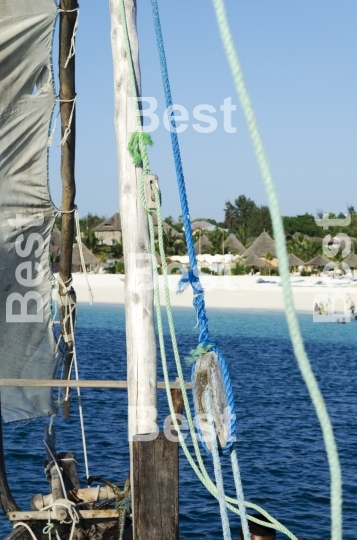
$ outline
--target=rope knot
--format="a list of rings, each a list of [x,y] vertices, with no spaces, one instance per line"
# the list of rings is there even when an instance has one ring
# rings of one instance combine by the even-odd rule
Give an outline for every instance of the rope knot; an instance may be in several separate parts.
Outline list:
[[[199,357],[208,352],[215,347],[216,347],[216,343],[213,341],[211,341],[207,343],[199,343],[197,347],[194,349],[190,351],[189,356],[185,358],[186,365],[191,365],[195,363]]]
[[[197,265],[194,270],[191,270],[183,272],[182,276],[178,284],[177,290],[177,294],[184,292],[189,284],[191,284],[195,295],[199,295],[203,293],[203,289],[198,275]]]
[[[153,146],[153,141],[151,137],[148,133],[136,131],[132,133],[130,140],[128,144],[128,150],[133,160],[134,165],[138,167],[142,167],[144,159],[147,161],[147,156],[143,156],[143,153],[146,152],[146,146]]]

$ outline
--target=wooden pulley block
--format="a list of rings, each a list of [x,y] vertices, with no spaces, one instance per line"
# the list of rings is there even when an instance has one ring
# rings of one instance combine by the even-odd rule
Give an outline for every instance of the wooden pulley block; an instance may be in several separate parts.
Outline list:
[[[212,352],[208,352],[200,356],[196,362],[193,377],[193,392],[196,415],[197,426],[208,450],[212,452],[212,446],[210,438],[210,428],[207,416],[205,396],[205,391],[207,386],[209,387],[212,412],[217,438],[218,447],[224,449],[229,439],[229,412],[225,386],[220,365],[216,353]]]

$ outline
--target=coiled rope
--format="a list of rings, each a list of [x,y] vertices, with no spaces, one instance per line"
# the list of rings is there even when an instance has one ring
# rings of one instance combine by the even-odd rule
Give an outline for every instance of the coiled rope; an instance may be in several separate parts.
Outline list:
[[[324,400],[319,388],[304,347],[294,306],[290,281],[289,270],[285,237],[276,189],[268,161],[265,152],[253,109],[245,84],[238,56],[235,49],[226,14],[224,0],[212,0],[215,11],[221,38],[248,127],[254,149],[263,179],[268,198],[281,277],[287,323],[295,355],[301,372],[317,414],[321,427],[329,464],[331,480],[331,540],[342,540],[342,486],[341,471],[337,448],[332,427]]]

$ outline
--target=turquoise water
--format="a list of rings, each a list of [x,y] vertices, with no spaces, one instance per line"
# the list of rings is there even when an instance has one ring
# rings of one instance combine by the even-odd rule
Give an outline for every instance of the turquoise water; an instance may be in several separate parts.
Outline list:
[[[278,312],[248,312],[229,310],[209,310],[211,333],[218,343],[230,367],[237,412],[237,447],[245,495],[245,499],[262,506],[298,536],[310,540],[330,538],[329,473],[321,433],[314,411],[293,355],[283,314]],[[344,540],[356,540],[357,516],[355,505],[357,494],[357,468],[356,391],[357,375],[356,344],[357,322],[343,325],[329,323],[313,324],[311,315],[300,315],[299,319],[309,356],[326,402],[335,432],[343,473]],[[124,480],[128,473],[128,453],[126,423],[126,390],[82,389],[90,474],[103,476],[113,481]],[[77,341],[81,378],[126,379],[126,358],[123,308],[105,305],[79,305]],[[44,418],[27,424],[3,425],[5,453],[10,485],[21,508],[29,510],[29,499],[35,492],[47,493],[48,487],[43,472],[43,439]],[[214,540],[222,537],[218,505],[199,482],[181,453],[180,460],[180,535],[185,539]],[[58,451],[77,451],[83,485],[85,476],[82,456],[76,398],[73,398],[71,418],[66,422],[58,417],[56,424]],[[180,350],[183,358],[195,346],[197,338],[196,321],[192,309],[175,309],[175,318]],[[222,458],[227,494],[235,494],[228,458]],[[160,426],[168,412],[164,391],[159,391]],[[1,515],[0,522],[1,539],[12,529],[6,518]],[[238,517],[230,514],[233,540],[237,538],[239,527]],[[170,362],[170,376],[173,380],[176,375],[171,357]],[[212,473],[210,456],[204,455],[208,470]],[[185,367],[185,379],[190,380],[190,368]],[[164,379],[159,367],[159,380]],[[279,540],[287,537],[277,534]],[[168,336],[166,341],[170,352]]]

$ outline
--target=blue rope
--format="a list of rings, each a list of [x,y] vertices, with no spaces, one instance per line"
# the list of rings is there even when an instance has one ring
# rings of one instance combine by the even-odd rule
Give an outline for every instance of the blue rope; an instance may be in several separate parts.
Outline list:
[[[182,164],[179,143],[176,129],[170,85],[165,53],[157,0],[151,0],[154,23],[157,41],[167,111],[169,119],[172,146],[174,158],[176,174],[178,184],[184,230],[185,234],[190,265],[190,270],[187,276],[181,282],[178,290],[190,282],[194,295],[194,306],[197,313],[200,332],[200,343],[205,344],[209,342],[208,321],[205,311],[205,305],[202,285],[201,285],[198,273],[196,256],[195,252],[187,197]]]
[[[224,540],[231,540],[231,535],[227,509],[225,501],[225,497],[222,472],[219,456],[216,432],[213,419],[209,387],[206,385],[205,392],[205,402],[208,422],[210,429],[210,440],[212,448],[212,453],[216,483],[217,487],[219,504],[221,516],[223,535]]]
[[[232,445],[234,440],[236,427],[235,416],[235,409],[232,388],[227,364],[215,343],[210,339],[205,304],[203,287],[200,281],[195,251],[190,218],[180,150],[173,110],[173,104],[169,79],[162,33],[157,0],[151,0],[152,10],[158,49],[167,110],[169,117],[171,129],[171,139],[180,199],[184,229],[190,265],[190,270],[183,275],[178,286],[178,292],[182,292],[190,283],[193,291],[193,305],[196,311],[199,330],[199,348],[205,347],[208,348],[216,353],[219,361],[225,386],[227,398],[227,404],[231,411],[230,434],[230,440],[222,452],[227,452]],[[201,436],[203,446],[207,451],[207,448]],[[194,372],[194,364],[192,370],[192,377]]]
[[[242,486],[238,460],[236,450],[233,445],[231,449],[231,460],[232,468],[236,490],[237,497],[238,507],[240,513],[243,535],[244,540],[250,540],[250,535],[245,506],[243,490]]]

